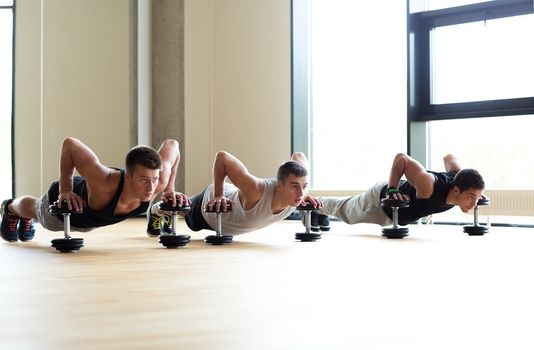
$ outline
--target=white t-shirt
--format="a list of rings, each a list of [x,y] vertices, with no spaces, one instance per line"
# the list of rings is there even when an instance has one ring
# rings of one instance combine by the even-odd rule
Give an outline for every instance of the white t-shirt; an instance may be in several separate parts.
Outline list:
[[[289,206],[279,213],[273,214],[271,209],[272,199],[276,184],[276,179],[264,179],[264,190],[262,196],[258,202],[254,207],[248,210],[244,210],[240,201],[238,193],[238,189],[234,184],[224,183],[224,196],[234,201],[234,205],[231,211],[222,214],[222,219],[223,233],[234,234],[240,234],[257,230],[284,219],[297,209],[295,207]],[[216,213],[201,212],[205,220],[212,228],[216,229]],[[203,199],[202,206],[203,208],[207,202],[213,198],[214,187],[212,183],[206,190]]]

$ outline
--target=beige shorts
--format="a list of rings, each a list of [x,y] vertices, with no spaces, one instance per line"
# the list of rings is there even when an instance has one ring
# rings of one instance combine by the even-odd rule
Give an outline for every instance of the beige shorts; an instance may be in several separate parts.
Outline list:
[[[46,192],[41,198],[37,199],[35,207],[37,217],[37,221],[46,229],[50,231],[64,231],[64,223],[62,219],[55,215],[50,213],[49,210],[50,202],[49,204],[48,192]],[[71,231],[86,232],[93,230],[95,228],[79,228],[71,225],[70,229]]]

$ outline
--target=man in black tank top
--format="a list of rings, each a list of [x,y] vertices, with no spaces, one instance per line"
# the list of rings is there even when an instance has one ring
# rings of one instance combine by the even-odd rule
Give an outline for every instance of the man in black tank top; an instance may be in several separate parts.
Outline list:
[[[148,146],[138,146],[131,149],[126,155],[125,170],[107,167],[101,163],[93,151],[79,140],[69,137],[63,141],[60,159],[60,177],[41,198],[26,196],[2,201],[2,212],[1,235],[5,241],[27,241],[33,239],[35,231],[32,220],[37,220],[46,229],[54,231],[63,231],[63,216],[48,213],[48,206],[57,201],[60,208],[65,202],[70,210],[82,211],[71,217],[71,230],[76,231],[88,231],[97,227],[110,225],[141,214],[145,213],[150,202],[163,192],[164,200],[180,204],[190,204],[189,197],[174,191],[174,184],[180,158],[179,143],[173,139],[164,141],[158,151]],[[81,176],[74,176],[75,169]]]
[[[445,172],[435,172],[426,170],[419,162],[405,154],[396,154],[392,166],[388,182],[378,183],[365,192],[358,196],[341,198],[320,198],[324,207],[315,214],[320,216],[331,215],[349,224],[364,223],[374,223],[383,226],[391,224],[392,214],[391,209],[382,208],[380,204],[381,199],[388,197],[410,201],[410,206],[399,211],[399,224],[404,225],[431,214],[442,212],[452,208],[457,205],[464,212],[471,210],[482,196],[485,185],[481,175],[474,169],[461,169],[457,159],[451,154],[444,157]],[[404,175],[407,180],[400,180]]]

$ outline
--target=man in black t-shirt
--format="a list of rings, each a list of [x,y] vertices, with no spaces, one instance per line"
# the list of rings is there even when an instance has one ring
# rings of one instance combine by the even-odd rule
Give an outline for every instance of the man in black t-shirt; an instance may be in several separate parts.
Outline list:
[[[449,154],[444,157],[445,172],[439,172],[427,171],[419,162],[407,155],[401,153],[396,155],[392,165],[388,182],[379,182],[365,192],[357,196],[349,197],[322,197],[318,199],[323,203],[322,209],[314,212],[315,217],[312,221],[326,222],[327,215],[331,215],[349,224],[364,223],[373,223],[385,226],[392,224],[392,216],[391,209],[382,208],[380,202],[384,198],[391,198],[410,201],[410,206],[399,211],[399,224],[404,225],[431,214],[445,211],[458,205],[463,212],[467,212],[475,207],[478,200],[482,197],[485,186],[482,176],[474,169],[461,169],[457,160],[454,156]],[[407,179],[401,181],[403,174]]]

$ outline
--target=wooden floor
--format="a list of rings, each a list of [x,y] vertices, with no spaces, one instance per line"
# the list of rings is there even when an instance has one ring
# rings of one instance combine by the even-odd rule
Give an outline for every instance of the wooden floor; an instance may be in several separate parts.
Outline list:
[[[490,233],[482,237],[468,237],[459,226],[410,226],[410,237],[402,240],[382,240],[378,226],[364,225],[350,226],[334,221],[332,231],[315,243],[294,242],[294,233],[303,229],[298,221],[282,222],[260,231],[235,237],[235,242],[228,246],[208,246],[201,241],[208,232],[192,233],[192,241],[186,248],[171,250],[161,247],[156,239],[145,236],[145,219],[133,219],[123,223],[84,234],[74,234],[85,238],[86,246],[76,254],[58,254],[48,244],[59,235],[39,228],[34,242],[9,244],[0,240],[0,349],[248,349],[433,349],[534,349],[532,331],[534,320],[534,230],[523,228],[492,228]],[[190,232],[181,223],[181,232]]]

